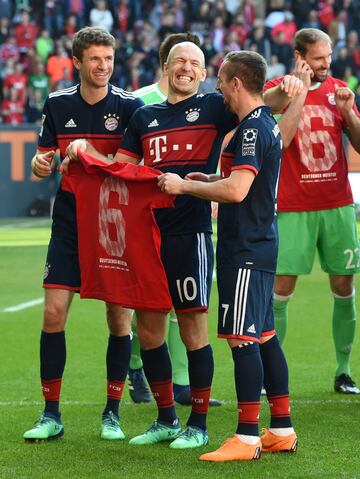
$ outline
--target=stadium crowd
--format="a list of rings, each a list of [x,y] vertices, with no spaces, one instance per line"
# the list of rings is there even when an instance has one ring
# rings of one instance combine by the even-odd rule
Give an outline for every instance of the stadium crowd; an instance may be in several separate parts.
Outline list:
[[[292,41],[297,29],[305,27],[320,28],[328,33],[334,44],[332,72],[335,77],[345,80],[350,88],[356,93],[356,103],[360,106],[360,0],[326,0],[322,1],[276,0],[259,1],[253,0],[99,0],[0,0],[0,121],[5,124],[36,123],[40,121],[43,104],[48,92],[68,87],[79,81],[71,60],[71,43],[73,35],[78,29],[86,25],[103,27],[115,36],[117,44],[114,73],[112,79],[114,85],[131,91],[154,82],[159,75],[158,51],[160,43],[168,33],[191,31],[199,36],[207,64],[208,76],[201,86],[200,92],[214,91],[218,70],[227,52],[244,49],[256,51],[265,57],[268,64],[268,79],[282,75],[292,69]]]

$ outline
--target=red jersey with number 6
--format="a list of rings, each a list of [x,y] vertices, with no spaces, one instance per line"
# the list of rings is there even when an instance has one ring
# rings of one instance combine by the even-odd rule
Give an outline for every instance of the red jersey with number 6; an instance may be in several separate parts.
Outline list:
[[[76,196],[81,285],[80,296],[84,298],[94,298],[121,305],[132,309],[154,311],[169,311],[172,305],[165,273],[160,257],[160,233],[154,218],[153,209],[173,207],[174,198],[160,191],[157,185],[157,176],[162,173],[152,168],[125,163],[106,164],[81,152],[79,156],[81,163],[71,164],[66,184]]]
[[[344,150],[342,132],[346,129],[347,125],[336,105],[334,94],[336,84],[340,87],[347,86],[344,82],[329,76],[324,82],[315,86],[308,92],[296,134],[289,147],[283,150],[281,170],[278,193],[278,211],[283,212],[324,210],[348,205],[353,203],[353,199],[350,184],[348,180],[348,169],[346,155]],[[267,82],[265,89],[271,88],[279,84],[282,78]],[[354,110],[359,117],[359,113],[355,105]]]

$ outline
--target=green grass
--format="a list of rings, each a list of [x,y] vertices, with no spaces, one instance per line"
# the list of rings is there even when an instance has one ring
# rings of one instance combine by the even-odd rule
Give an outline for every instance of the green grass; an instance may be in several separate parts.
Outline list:
[[[104,307],[101,302],[76,298],[71,309],[67,330],[67,366],[65,371],[62,394],[62,412],[65,429],[65,439],[54,443],[28,444],[23,442],[22,435],[33,423],[43,407],[39,384],[39,334],[42,318],[42,305],[11,313],[3,311],[7,308],[42,296],[41,282],[50,223],[25,220],[20,223],[7,221],[0,223],[0,424],[0,478],[12,479],[103,478],[208,478],[224,478],[243,477],[247,479],[326,478],[360,478],[360,469],[358,456],[360,415],[360,398],[341,396],[332,392],[335,363],[331,334],[331,298],[326,277],[316,264],[311,275],[300,279],[295,296],[290,304],[290,325],[285,349],[289,363],[293,421],[299,436],[299,451],[295,454],[263,455],[260,461],[248,463],[210,464],[198,462],[199,453],[216,447],[235,430],[237,418],[231,355],[224,341],[216,339],[216,288],[214,288],[210,312],[210,337],[214,348],[216,369],[212,396],[224,400],[224,406],[210,410],[208,423],[211,445],[201,450],[173,451],[163,444],[146,447],[129,446],[127,442],[110,443],[99,439],[100,418],[105,398],[105,352],[107,340]],[[155,419],[155,405],[133,405],[126,389],[121,407],[121,423],[128,439],[142,431]],[[358,333],[352,357],[352,374],[360,383],[360,361]],[[262,405],[261,426],[268,426],[268,408],[264,399]],[[177,407],[181,421],[185,423],[189,409],[185,407]]]

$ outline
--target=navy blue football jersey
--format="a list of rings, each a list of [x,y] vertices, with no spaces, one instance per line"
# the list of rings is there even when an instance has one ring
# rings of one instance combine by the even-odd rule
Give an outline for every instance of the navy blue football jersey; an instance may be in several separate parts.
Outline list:
[[[144,164],[158,169],[164,172],[178,173],[182,178],[191,172],[215,173],[223,139],[226,133],[235,127],[237,123],[236,116],[226,110],[222,95],[215,92],[203,95],[197,94],[180,102],[172,104],[167,101],[157,104],[144,106],[135,113],[130,122],[119,151],[138,159],[144,158]],[[187,195],[176,197],[175,206],[171,211],[160,210],[156,211],[156,219],[163,235],[186,234],[201,232],[211,232],[210,202]]]
[[[101,153],[111,158],[115,156],[131,116],[138,107],[144,104],[141,100],[137,98],[131,93],[109,84],[108,93],[104,99],[92,105],[85,102],[80,93],[80,84],[69,88],[50,93],[44,105],[42,120],[42,126],[39,134],[38,149],[42,152],[59,149],[61,160],[66,156],[66,148],[70,142],[80,138],[85,138]],[[54,222],[52,233],[71,238],[76,237],[76,221],[75,200],[73,195],[62,190],[62,186],[67,182],[65,174],[55,199],[53,215]]]
[[[246,198],[240,203],[219,204],[218,220],[217,267],[237,267],[271,272],[275,272],[278,240],[275,208],[276,204],[276,195],[281,157],[282,143],[279,127],[272,115],[269,107],[263,106],[254,110],[243,119],[223,153],[221,159],[221,174],[224,178],[230,176],[232,170],[247,168],[253,170],[256,176]]]

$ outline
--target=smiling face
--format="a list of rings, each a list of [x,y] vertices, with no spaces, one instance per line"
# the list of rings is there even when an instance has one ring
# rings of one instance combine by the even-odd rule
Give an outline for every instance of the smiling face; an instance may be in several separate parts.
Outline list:
[[[114,64],[114,52],[112,47],[103,45],[93,45],[83,51],[82,59],[80,62],[79,58],[73,57],[73,61],[80,74],[82,85],[92,88],[102,88],[106,87],[113,72]]]
[[[331,46],[328,42],[324,41],[320,41],[313,44],[308,44],[306,53],[302,56],[299,52],[298,54],[301,58],[305,60],[314,72],[314,77],[312,78],[312,82],[324,82],[327,78],[332,59],[332,50]]]
[[[197,92],[200,82],[204,80],[206,76],[206,71],[204,67],[204,56],[200,48],[190,42],[184,42],[174,46],[170,51],[168,59],[164,66],[164,72],[168,75],[169,89],[169,96],[176,96],[185,99],[191,96]]]

